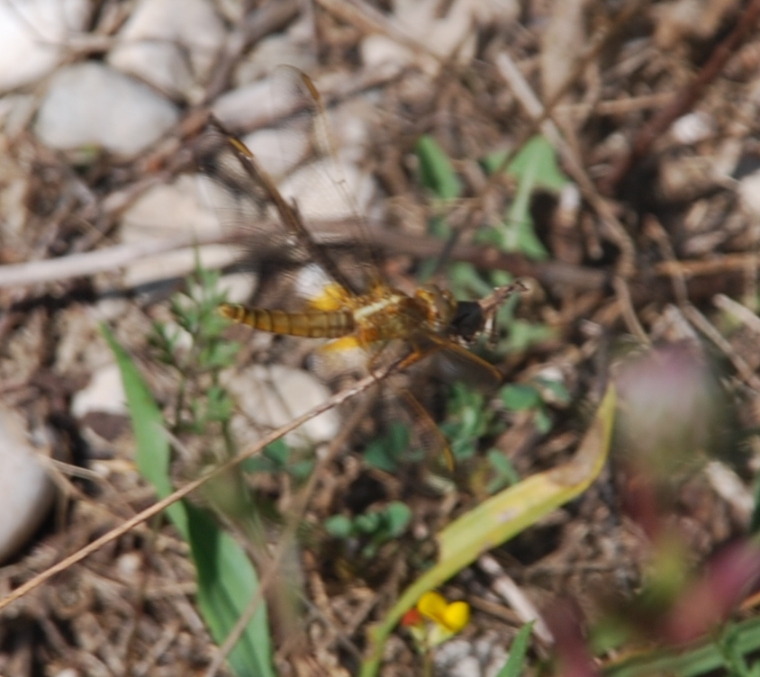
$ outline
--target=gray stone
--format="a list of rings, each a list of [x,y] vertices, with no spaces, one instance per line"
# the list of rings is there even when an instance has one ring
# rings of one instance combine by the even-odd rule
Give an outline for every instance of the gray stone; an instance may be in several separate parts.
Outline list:
[[[160,138],[179,119],[176,108],[145,85],[96,62],[86,62],[62,69],[53,76],[39,111],[35,127],[38,137],[49,146],[63,150],[73,150],[89,145],[99,146],[118,154],[131,155],[143,151]]]

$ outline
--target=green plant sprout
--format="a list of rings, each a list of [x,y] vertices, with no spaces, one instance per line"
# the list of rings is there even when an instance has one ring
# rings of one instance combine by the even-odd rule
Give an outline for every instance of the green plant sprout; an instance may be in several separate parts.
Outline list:
[[[420,462],[423,458],[423,453],[419,450],[410,449],[412,435],[408,424],[398,421],[394,421],[389,424],[386,432],[368,443],[363,453],[363,459],[365,463],[382,471],[392,473],[397,471],[403,464],[411,462]]]
[[[508,252],[519,252],[530,258],[545,259],[549,255],[535,234],[533,220],[530,211],[530,198],[537,189],[558,192],[569,181],[559,169],[555,151],[542,136],[532,138],[502,170],[518,182],[515,197],[500,223],[494,226],[482,226],[474,241]],[[415,150],[419,163],[419,177],[421,185],[432,193],[439,206],[429,223],[429,233],[446,240],[452,236],[451,228],[439,212],[461,196],[462,185],[447,154],[432,137],[424,136],[418,140]],[[497,312],[495,323],[507,330],[494,349],[498,357],[511,353],[525,351],[533,345],[554,338],[555,331],[543,324],[537,324],[514,318],[514,307],[518,297],[513,297]],[[509,283],[513,279],[504,271],[481,272],[467,262],[451,262],[448,267],[450,289],[458,299],[482,298],[495,288]],[[487,172],[493,172],[503,168],[505,153],[488,155],[482,162]],[[419,279],[424,282],[432,275],[440,262],[428,259],[420,265]]]
[[[218,290],[219,275],[199,267],[187,284],[187,293],[175,297],[171,304],[176,324],[155,323],[151,340],[157,359],[179,375],[177,395],[168,418],[164,418],[134,362],[104,325],[102,330],[115,356],[120,369],[136,439],[136,460],[139,471],[155,488],[160,499],[168,496],[173,489],[170,473],[171,453],[167,428],[179,437],[195,436],[209,441],[221,439],[228,454],[233,454],[234,444],[228,424],[234,407],[231,399],[220,383],[220,371],[233,363],[237,347],[221,337],[226,323],[215,311],[224,294]],[[184,500],[170,506],[166,511],[173,524],[191,546],[191,554],[197,573],[199,607],[214,640],[223,643],[246,610],[248,602],[260,595],[256,572],[244,550],[225,530],[221,529],[209,511]],[[261,602],[228,657],[233,672],[240,677],[253,674],[274,677],[271,642],[266,606]],[[247,533],[257,530],[255,509],[242,481],[217,480],[210,491],[210,499],[218,491],[226,507],[233,507],[235,515],[249,515]]]
[[[249,459],[241,465],[248,474],[263,473],[269,473],[274,474],[285,473],[300,483],[304,481],[311,475],[315,465],[313,458],[304,458],[294,452],[284,439],[280,438],[273,443],[266,446],[259,455]]]
[[[471,459],[476,453],[479,440],[489,434],[494,433],[495,413],[492,409],[486,406],[486,399],[484,394],[460,382],[453,383],[448,403],[446,420],[441,426],[442,431],[450,441],[451,448],[455,461],[460,462]]]
[[[491,244],[506,252],[519,252],[532,259],[541,260],[548,258],[548,252],[535,234],[533,219],[530,210],[530,203],[533,193],[539,189],[557,193],[570,181],[559,169],[555,150],[543,136],[533,136],[519,151],[502,171],[517,181],[517,189],[513,200],[502,222],[493,228],[485,229],[481,234],[481,241]],[[497,171],[503,166],[507,153],[496,153],[484,158],[483,167],[490,173]]]
[[[552,428],[552,419],[546,403],[547,396],[551,395],[551,401],[566,405],[570,403],[571,397],[564,385],[558,381],[537,377],[531,382],[520,384],[508,384],[502,387],[499,394],[501,400],[506,409],[513,412],[528,411],[533,412],[536,430],[543,435],[547,434]]]
[[[225,298],[225,293],[218,288],[219,272],[206,270],[199,266],[187,281],[185,294],[176,294],[169,303],[176,325],[155,321],[149,341],[156,351],[156,358],[175,372],[179,379],[178,394],[175,402],[173,432],[177,434],[188,433],[199,435],[209,432],[209,426],[219,424],[225,429],[225,439],[229,439],[227,427],[232,415],[234,405],[231,397],[221,385],[219,379],[222,370],[233,365],[240,345],[223,338],[223,332],[229,323],[217,313],[218,306]]]
[[[389,503],[381,509],[369,511],[352,517],[341,515],[335,515],[328,518],[324,523],[325,530],[332,536],[343,541],[357,541],[361,546],[359,551],[362,557],[369,559],[375,556],[382,545],[401,536],[406,530],[411,520],[412,514],[410,509],[405,503],[394,501]]]
[[[525,673],[526,665],[526,657],[529,646],[529,641],[533,626],[533,621],[522,627],[514,639],[510,648],[508,657],[505,663],[495,677],[519,677]]]

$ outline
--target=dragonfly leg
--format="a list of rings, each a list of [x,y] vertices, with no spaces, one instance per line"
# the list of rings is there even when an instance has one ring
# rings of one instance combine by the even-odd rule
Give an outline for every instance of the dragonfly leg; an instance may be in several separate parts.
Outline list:
[[[415,342],[411,343],[411,352],[399,363],[398,368],[399,370],[403,370],[415,364],[440,349],[439,345],[436,343],[425,349]]]
[[[382,367],[381,359],[384,354],[387,354],[390,342],[386,341],[379,345],[370,355],[367,363],[367,367],[370,373],[374,373]]]
[[[425,451],[426,455],[439,453],[443,454],[445,463],[449,472],[453,472],[455,465],[453,453],[447,440],[427,410],[409,390],[404,389],[399,392],[409,408],[407,414],[412,421],[413,430],[416,438],[420,440]]]

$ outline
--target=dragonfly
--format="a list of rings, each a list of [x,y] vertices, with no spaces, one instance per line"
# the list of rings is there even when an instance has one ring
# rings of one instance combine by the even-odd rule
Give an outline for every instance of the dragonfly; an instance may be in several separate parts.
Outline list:
[[[493,321],[495,313],[508,297],[525,288],[520,281],[494,289],[487,297],[477,300],[457,300],[451,292],[432,283],[407,292],[393,286],[384,279],[375,260],[341,262],[307,227],[297,205],[283,197],[276,181],[256,155],[217,119],[211,116],[196,148],[200,168],[227,194],[226,211],[234,221],[247,221],[253,247],[257,240],[274,238],[277,231],[266,233],[252,224],[269,220],[273,211],[284,231],[276,235],[298,263],[316,264],[328,280],[317,292],[301,301],[299,307],[287,309],[228,303],[220,304],[219,313],[232,321],[271,334],[329,340],[317,350],[323,353],[348,353],[358,349],[368,357],[367,365],[370,370],[376,369],[384,356],[393,355],[393,369],[404,370],[433,354],[439,354],[470,382],[490,387],[500,383],[501,374],[495,367],[470,351],[469,347]],[[309,76],[288,67],[284,75],[288,87],[297,92],[317,137],[316,144],[325,156],[336,157],[329,137],[325,105]],[[358,237],[362,252],[370,251],[361,227],[361,219],[356,216]],[[424,408],[406,393],[413,401],[412,411],[425,412]],[[448,445],[444,445],[447,465],[453,466]]]

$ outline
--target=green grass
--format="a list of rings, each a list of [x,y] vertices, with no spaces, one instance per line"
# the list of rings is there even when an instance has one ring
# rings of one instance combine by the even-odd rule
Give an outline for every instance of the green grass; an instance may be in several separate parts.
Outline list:
[[[181,374],[171,423],[159,408],[135,362],[104,325],[102,331],[114,354],[120,369],[136,441],[136,460],[139,471],[153,486],[159,499],[167,496],[174,490],[169,472],[171,457],[169,432],[199,435],[207,434],[209,429],[226,434],[232,409],[230,397],[219,384],[219,371],[232,362],[236,348],[223,340],[221,334],[224,324],[216,314],[216,308],[221,296],[215,289],[218,277],[206,271],[199,271],[189,285],[189,293],[175,299],[172,305],[178,326],[192,337],[190,349],[181,348],[180,331],[161,325],[156,325],[153,343],[161,360]],[[259,581],[254,567],[242,547],[219,525],[210,511],[183,500],[167,508],[167,516],[182,537],[188,541],[197,574],[197,602],[207,626],[216,643],[223,643],[255,595],[259,594]],[[246,626],[228,658],[234,673],[240,677],[274,677],[271,640],[265,606],[262,602],[251,620]]]

